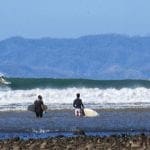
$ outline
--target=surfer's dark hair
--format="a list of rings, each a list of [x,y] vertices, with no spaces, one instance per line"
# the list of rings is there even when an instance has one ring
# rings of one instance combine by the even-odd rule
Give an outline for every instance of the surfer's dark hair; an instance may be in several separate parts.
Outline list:
[[[37,98],[42,99],[42,96],[40,95],[37,96],[39,97]]]
[[[76,96],[79,97],[80,97],[80,93],[77,93]]]

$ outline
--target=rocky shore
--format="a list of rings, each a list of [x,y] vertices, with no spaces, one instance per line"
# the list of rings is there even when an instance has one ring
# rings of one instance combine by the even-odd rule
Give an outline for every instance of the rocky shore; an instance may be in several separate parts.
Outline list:
[[[19,138],[10,139],[4,140],[0,140],[0,150],[150,150],[150,136],[147,136],[143,134],[139,135],[133,135],[135,136],[125,135],[117,136],[113,135],[108,137],[92,136],[84,136],[70,137],[66,137],[62,136],[54,137],[43,139],[33,139],[23,140]]]

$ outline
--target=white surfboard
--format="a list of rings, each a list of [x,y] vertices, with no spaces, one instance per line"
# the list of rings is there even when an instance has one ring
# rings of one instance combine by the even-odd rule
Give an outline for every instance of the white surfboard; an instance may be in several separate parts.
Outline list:
[[[96,112],[96,111],[89,108],[84,108],[84,111],[85,117],[95,117],[99,115],[100,114]]]

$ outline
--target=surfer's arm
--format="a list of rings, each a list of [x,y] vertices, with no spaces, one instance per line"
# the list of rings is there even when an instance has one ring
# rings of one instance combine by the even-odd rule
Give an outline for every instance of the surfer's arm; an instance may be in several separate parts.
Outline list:
[[[81,106],[83,107],[81,108],[84,108],[83,102]]]
[[[36,111],[36,99],[34,102],[34,111]]]
[[[75,100],[74,99],[73,106],[75,109],[76,105]]]
[[[84,110],[84,106],[81,99],[81,106]]]

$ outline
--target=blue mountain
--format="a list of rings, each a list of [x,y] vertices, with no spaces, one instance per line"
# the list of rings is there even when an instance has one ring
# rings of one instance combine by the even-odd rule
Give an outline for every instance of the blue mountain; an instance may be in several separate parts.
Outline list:
[[[50,38],[32,39],[28,39],[20,37],[14,37],[4,40],[0,41],[0,72],[8,76],[13,77],[40,77],[63,78],[79,78],[102,79],[148,79],[150,76],[150,37],[132,37],[123,35],[111,34],[105,34],[103,35],[93,35],[85,36],[74,39],[58,39]]]

